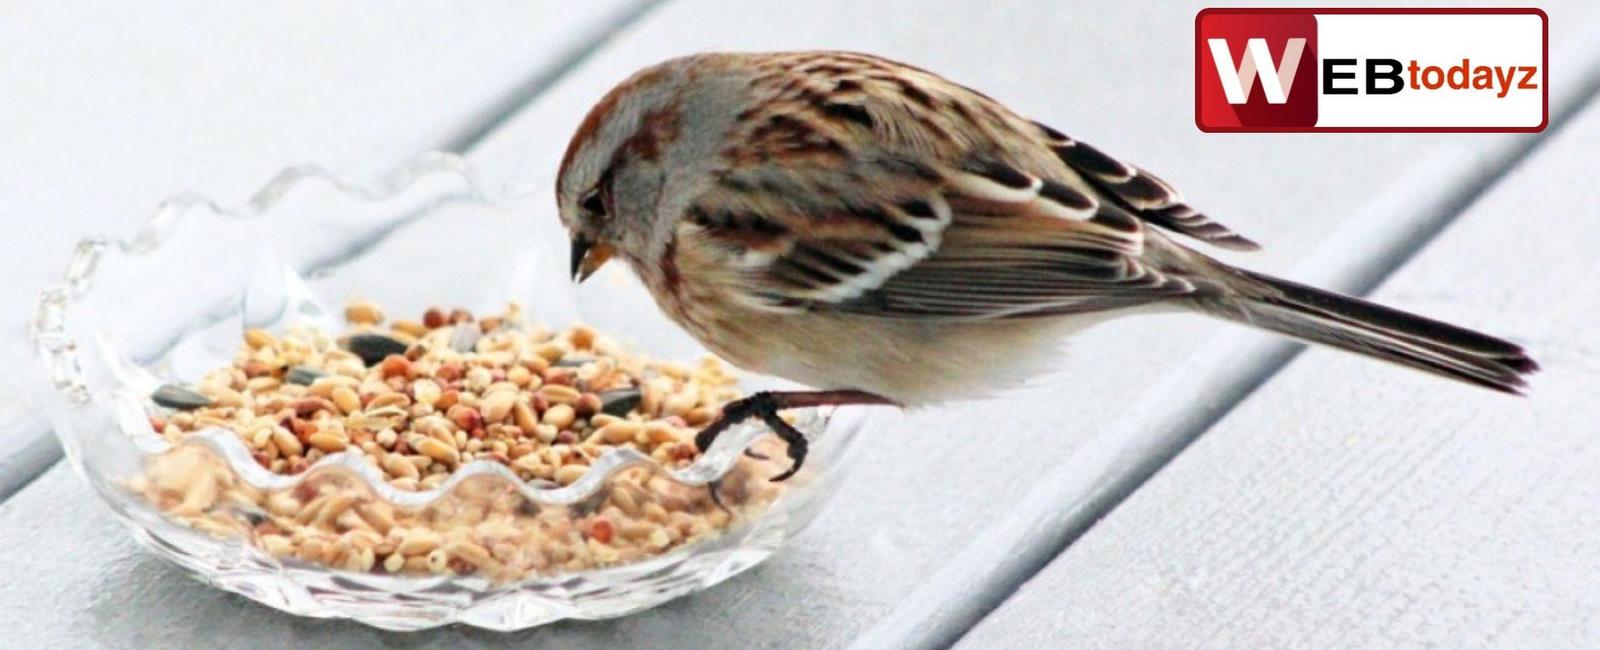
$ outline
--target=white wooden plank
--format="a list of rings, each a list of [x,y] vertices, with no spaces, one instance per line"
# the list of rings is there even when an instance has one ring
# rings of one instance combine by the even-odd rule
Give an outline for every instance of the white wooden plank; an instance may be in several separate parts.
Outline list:
[[[637,67],[671,55],[713,48],[845,47],[879,52],[946,72],[1108,149],[1142,162],[1186,188],[1193,200],[1271,247],[1252,264],[1278,270],[1319,247],[1341,220],[1373,204],[1372,194],[1404,172],[1415,158],[1515,140],[1496,137],[1353,135],[1297,137],[1291,157],[1276,138],[1205,136],[1195,131],[1189,113],[1192,17],[1202,3],[1118,3],[1093,10],[1033,2],[998,12],[988,3],[846,2],[752,4],[729,1],[670,3],[630,30],[473,152],[478,161],[548,193],[560,147],[583,112],[607,87]],[[809,532],[763,568],[706,593],[616,623],[556,626],[508,637],[451,629],[407,638],[409,644],[443,646],[509,643],[566,647],[615,646],[642,640],[665,647],[840,647],[857,638],[996,521],[1039,479],[1117,420],[1120,408],[1194,352],[1218,330],[1201,320],[1156,318],[1092,333],[1073,346],[1074,371],[1006,400],[958,405],[916,414],[863,449],[861,469]],[[0,571],[39,571],[46,563],[62,583],[110,590],[110,596],[54,597],[0,591],[0,623],[26,620],[45,605],[61,626],[24,632],[39,643],[74,638],[63,628],[112,637],[137,636],[157,647],[191,645],[213,633],[192,621],[226,620],[233,639],[313,642],[391,640],[347,624],[291,620],[198,585],[138,553],[113,530],[86,492],[59,469],[0,509],[0,540],[13,546],[15,559],[0,558]],[[185,620],[160,633],[141,628],[141,618],[85,604],[114,598],[162,602],[185,613]],[[74,549],[3,532],[51,512],[50,539],[109,537]],[[1440,195],[1452,177],[1422,179],[1435,191],[1408,204],[1431,217],[1449,212]],[[1456,169],[1462,179],[1482,180],[1484,161],[1469,157]],[[640,296],[606,287],[588,296],[634,300]],[[551,214],[538,215],[545,237],[560,238]],[[1129,34],[1169,35],[1129,45]],[[117,576],[103,581],[97,577],[109,565]]]
[[[0,129],[0,219],[10,231],[0,263],[0,367],[34,368],[24,324],[39,291],[60,277],[74,241],[88,235],[130,236],[163,196],[189,189],[227,201],[241,201],[284,166],[312,160],[353,178],[378,175],[421,151],[458,141],[545,75],[641,6],[640,0],[606,0],[585,3],[500,1],[468,4],[430,0],[403,5],[376,2],[269,4],[242,2],[117,3],[70,1],[10,5],[0,23]],[[9,372],[0,377],[0,498],[59,456],[42,418],[30,408],[35,372]]]
[[[962,648],[1094,647],[1185,648],[1290,647],[1593,648],[1600,644],[1600,592],[1593,581],[1600,554],[1593,532],[1600,523],[1600,404],[1600,352],[1592,334],[1600,305],[1591,288],[1600,266],[1592,234],[1598,214],[1583,190],[1600,161],[1600,105],[1592,105],[1379,289],[1378,299],[1515,338],[1545,366],[1529,399],[1508,398],[1384,368],[1339,353],[1316,351],[1301,356],[1086,534],[963,639]]]

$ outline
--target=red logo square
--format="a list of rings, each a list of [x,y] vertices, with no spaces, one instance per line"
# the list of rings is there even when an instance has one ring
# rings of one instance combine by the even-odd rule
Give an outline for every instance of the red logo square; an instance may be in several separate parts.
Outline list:
[[[1263,12],[1205,9],[1196,17],[1196,123],[1202,131],[1236,131],[1263,128],[1291,129],[1315,127],[1318,117],[1317,23],[1314,13]]]

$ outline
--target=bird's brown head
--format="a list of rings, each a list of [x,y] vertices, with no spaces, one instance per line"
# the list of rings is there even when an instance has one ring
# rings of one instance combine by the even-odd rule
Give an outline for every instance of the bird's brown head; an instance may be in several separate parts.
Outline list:
[[[572,271],[575,279],[585,279],[614,255],[636,265],[654,261],[671,236],[673,197],[684,195],[685,186],[707,176],[706,163],[717,158],[704,149],[723,133],[718,122],[728,121],[717,107],[737,105],[717,96],[729,87],[719,75],[707,74],[707,62],[720,55],[701,55],[667,61],[640,71],[615,87],[597,102],[577,128],[562,159],[556,187],[559,214],[572,239]]]

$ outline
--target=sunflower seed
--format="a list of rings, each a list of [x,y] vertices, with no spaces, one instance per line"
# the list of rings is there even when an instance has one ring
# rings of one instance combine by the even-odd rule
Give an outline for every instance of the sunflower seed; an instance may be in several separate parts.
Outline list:
[[[288,370],[285,378],[288,383],[306,386],[311,385],[316,379],[327,376],[328,373],[312,368],[304,366],[294,366]]]
[[[347,346],[349,350],[359,356],[368,367],[372,366],[380,362],[390,355],[405,354],[408,345],[391,337],[377,334],[363,333],[352,336],[349,340]]]
[[[642,399],[642,392],[636,388],[610,390],[600,394],[600,398],[602,403],[601,412],[618,417],[624,417],[631,411],[638,407]]]
[[[582,357],[571,357],[567,358],[562,358],[551,365],[555,367],[572,368],[578,368],[593,362],[595,359]]]
[[[173,384],[167,384],[158,388],[152,395],[152,401],[161,406],[181,410],[191,410],[208,406],[214,402],[211,398],[187,388]]]

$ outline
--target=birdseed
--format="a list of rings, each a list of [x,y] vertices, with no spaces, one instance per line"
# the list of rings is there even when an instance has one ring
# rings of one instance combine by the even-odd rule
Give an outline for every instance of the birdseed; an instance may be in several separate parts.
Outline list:
[[[693,435],[739,394],[734,376],[714,358],[689,366],[637,357],[587,326],[557,332],[526,323],[518,306],[482,320],[463,310],[429,309],[422,319],[386,321],[382,307],[364,300],[345,307],[349,330],[337,338],[306,328],[247,331],[232,364],[208,373],[193,387],[167,386],[153,394],[149,420],[153,430],[175,445],[198,431],[219,427],[235,432],[261,467],[280,475],[302,475],[326,455],[355,453],[400,491],[435,489],[466,463],[491,460],[534,485],[569,485],[583,478],[592,462],[616,447],[634,448],[665,468],[684,468],[699,458]],[[704,488],[685,487],[649,468],[631,468],[615,475],[592,497],[575,506],[543,506],[526,500],[509,481],[493,475],[475,475],[420,509],[397,506],[375,494],[361,478],[337,466],[317,468],[291,490],[264,491],[245,483],[205,446],[182,445],[154,458],[127,486],[181,522],[219,537],[240,536],[273,556],[345,570],[386,574],[479,575],[498,580],[585,570],[646,559],[721,532],[738,520],[762,513],[783,488],[765,479],[781,471],[782,445],[768,436],[755,445],[761,457],[742,456],[720,486],[721,508]]]

